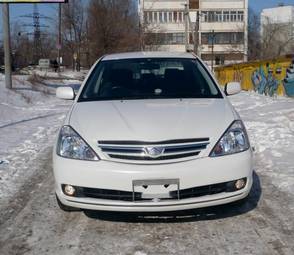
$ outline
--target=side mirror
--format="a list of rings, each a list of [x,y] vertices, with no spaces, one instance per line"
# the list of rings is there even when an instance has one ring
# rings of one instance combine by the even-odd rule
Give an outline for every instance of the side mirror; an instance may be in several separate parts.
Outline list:
[[[56,97],[62,99],[69,100],[73,100],[75,98],[75,94],[73,89],[70,87],[58,87],[56,90]]]
[[[226,84],[224,88],[224,91],[227,96],[233,95],[238,93],[241,92],[242,88],[241,90],[241,86],[239,82],[230,82]]]

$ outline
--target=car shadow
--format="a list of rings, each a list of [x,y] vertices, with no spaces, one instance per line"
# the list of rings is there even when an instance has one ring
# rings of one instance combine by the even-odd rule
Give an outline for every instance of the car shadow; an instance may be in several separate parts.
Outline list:
[[[260,199],[262,192],[260,178],[254,170],[253,177],[253,185],[250,193],[246,202],[236,202],[228,204],[211,207],[189,210],[169,212],[116,212],[104,211],[84,210],[84,214],[88,217],[93,219],[97,219],[107,221],[121,222],[140,223],[171,223],[188,222],[220,219],[225,218],[232,217],[244,214],[256,208]]]

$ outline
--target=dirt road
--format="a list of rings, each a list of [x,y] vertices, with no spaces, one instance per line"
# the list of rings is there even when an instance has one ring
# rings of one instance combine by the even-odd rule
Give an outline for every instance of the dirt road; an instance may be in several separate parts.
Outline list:
[[[259,166],[257,157],[257,167],[254,179],[254,186],[248,202],[244,205],[231,205],[193,211],[154,215],[82,212],[65,213],[58,208],[54,197],[51,157],[51,148],[49,147],[40,152],[38,157],[30,163],[39,166],[39,171],[34,173],[12,199],[1,205],[0,218],[0,254],[4,255],[19,254],[132,254],[140,255],[147,254],[285,254],[294,255],[294,198],[280,191],[271,184],[267,177],[258,174]]]

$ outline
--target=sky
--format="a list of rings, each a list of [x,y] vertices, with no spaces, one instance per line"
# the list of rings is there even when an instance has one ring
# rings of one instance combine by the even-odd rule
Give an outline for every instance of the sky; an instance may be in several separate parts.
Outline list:
[[[31,4],[11,4],[10,9],[10,18],[11,22],[19,20],[26,23],[30,23],[33,21],[32,20],[28,18],[23,18],[19,16],[29,14],[33,12],[33,5]],[[279,3],[283,3],[286,5],[294,5],[294,0],[249,0],[249,7],[256,11],[254,12],[260,13],[262,9],[267,8],[274,7],[278,5]],[[38,7],[41,14],[51,17],[55,20],[57,13],[57,4],[38,4]],[[2,38],[2,8],[0,8],[0,38]],[[49,21],[49,25],[53,26],[54,22],[53,21]],[[41,21],[41,23],[47,22],[45,21]],[[28,30],[28,28],[25,29]]]

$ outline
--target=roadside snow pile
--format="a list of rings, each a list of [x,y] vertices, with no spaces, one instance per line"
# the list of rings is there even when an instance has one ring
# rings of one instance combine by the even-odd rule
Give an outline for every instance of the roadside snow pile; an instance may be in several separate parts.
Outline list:
[[[68,109],[69,109],[71,102],[60,100],[55,97],[55,89],[36,83],[30,83],[31,77],[22,75],[13,77],[13,90],[6,89],[4,83],[4,75],[0,76],[0,170],[0,204],[2,199],[7,198],[13,194],[36,170],[33,161],[44,150],[53,145],[57,131],[63,120]]]
[[[55,93],[53,89],[50,89],[40,84],[33,84],[28,81],[30,76],[13,76],[13,90],[9,90],[5,88],[4,83],[4,75],[0,79],[0,127],[23,119],[28,114],[31,116],[33,114],[37,116],[39,111],[43,111],[49,108],[48,101],[56,102],[58,100],[51,96]]]
[[[35,77],[36,80],[40,80],[40,84],[45,85],[46,88],[52,88],[56,89],[59,86],[70,86],[77,92],[79,89],[82,82],[86,76],[88,72],[88,70],[82,70],[81,72],[77,72],[67,69],[66,70],[59,73],[55,72],[50,69],[49,70],[29,69],[24,69],[20,71],[27,74],[28,74],[32,77]]]
[[[273,184],[286,191],[294,193],[294,99],[282,97],[274,98],[267,97],[251,92],[243,92],[237,95],[229,97],[230,100],[240,114],[247,128],[252,146],[256,148],[255,157],[256,172],[268,176],[272,179]]]
[[[49,79],[61,79],[66,80],[66,79],[83,81],[89,70],[86,69],[79,72],[73,71],[70,69],[66,69],[63,71],[59,73],[54,71],[50,69],[46,70],[34,69],[28,70],[24,69],[23,72],[30,74],[34,74],[34,73],[44,78]]]
[[[60,86],[68,86],[72,87],[75,91],[76,92],[78,92],[79,89],[81,84],[81,81],[73,79],[74,80],[65,79],[67,80],[59,80],[52,79],[48,80],[44,80],[44,83],[47,87],[52,88],[56,88]]]

